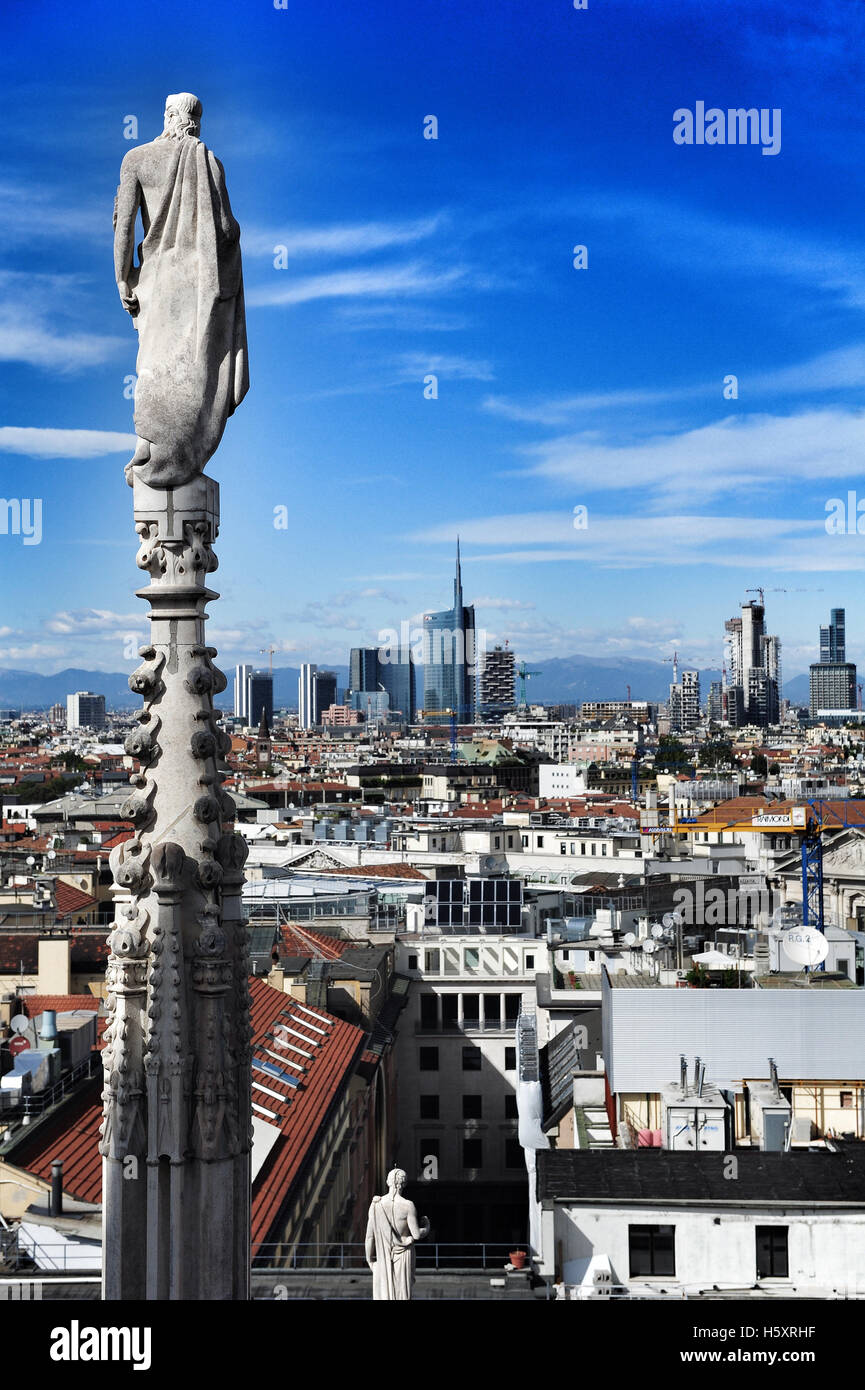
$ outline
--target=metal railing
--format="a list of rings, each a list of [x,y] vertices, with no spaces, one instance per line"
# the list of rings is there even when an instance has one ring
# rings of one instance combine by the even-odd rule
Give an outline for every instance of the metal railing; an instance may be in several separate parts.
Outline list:
[[[90,1052],[87,1057],[66,1073],[54,1085],[37,1092],[22,1094],[16,1090],[0,1090],[0,1115],[4,1119],[40,1115],[59,1102],[71,1091],[77,1088],[83,1079],[93,1077],[102,1065],[101,1055]]]
[[[415,1023],[415,1034],[428,1034],[432,1035],[488,1032],[511,1033],[516,1029],[517,1019],[488,1019],[480,1020],[475,1018],[442,1022],[426,1022],[420,1021]]]
[[[275,1244],[262,1244],[254,1248],[252,1270],[299,1271],[335,1270],[352,1271],[368,1269],[364,1245],[361,1241],[335,1243],[304,1243],[288,1248]],[[415,1245],[416,1268],[419,1272],[430,1271],[501,1270],[508,1262],[514,1243],[432,1243],[421,1241]]]

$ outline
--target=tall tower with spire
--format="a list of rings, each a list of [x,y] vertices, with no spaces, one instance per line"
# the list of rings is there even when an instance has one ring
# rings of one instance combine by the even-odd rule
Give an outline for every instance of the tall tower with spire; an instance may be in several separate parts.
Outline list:
[[[425,614],[424,619],[424,694],[423,705],[425,717],[440,718],[443,713],[454,713],[460,723],[475,722],[477,710],[477,688],[481,662],[477,646],[474,607],[464,605],[461,572],[460,544],[457,536],[453,607],[449,610]]]

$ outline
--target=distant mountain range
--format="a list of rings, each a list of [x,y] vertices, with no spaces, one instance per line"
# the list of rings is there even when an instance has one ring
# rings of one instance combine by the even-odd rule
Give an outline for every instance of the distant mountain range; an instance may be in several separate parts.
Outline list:
[[[530,703],[580,703],[587,700],[625,700],[629,684],[633,700],[666,701],[673,672],[670,663],[632,658],[594,658],[583,654],[529,663],[541,673],[526,680],[527,698]],[[0,667],[0,708],[39,710],[66,699],[67,695],[84,689],[104,694],[109,709],[137,709],[140,700],[129,691],[128,674],[68,668],[51,675]],[[274,668],[274,706],[296,709],[299,667]],[[809,696],[809,676],[804,674],[794,677],[784,685],[784,696],[795,703],[807,704]],[[705,699],[712,681],[721,680],[720,668],[700,670],[701,694]],[[233,671],[228,670],[229,686],[216,703],[226,710],[233,705]],[[348,684],[348,666],[319,666],[335,671],[340,690]]]

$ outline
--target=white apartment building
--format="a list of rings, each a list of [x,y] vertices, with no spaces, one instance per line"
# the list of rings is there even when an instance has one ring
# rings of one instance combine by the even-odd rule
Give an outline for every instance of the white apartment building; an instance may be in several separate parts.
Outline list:
[[[412,1182],[427,1185],[418,1204],[432,1221],[435,1238],[441,1241],[525,1239],[526,1217],[525,1161],[518,1137],[516,1094],[517,1072],[516,1022],[523,1004],[533,1002],[535,972],[546,967],[546,942],[511,932],[493,934],[494,929],[452,932],[427,922],[423,929],[399,936],[396,942],[396,970],[412,979],[408,1003],[401,1018],[396,1048],[398,1142],[396,1158]]]
[[[86,728],[100,730],[106,728],[105,705],[105,696],[87,691],[80,691],[67,696],[67,730]]]

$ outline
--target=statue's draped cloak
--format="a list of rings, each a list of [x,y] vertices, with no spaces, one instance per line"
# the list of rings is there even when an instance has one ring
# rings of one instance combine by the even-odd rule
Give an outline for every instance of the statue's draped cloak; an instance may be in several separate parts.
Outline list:
[[[375,1261],[373,1267],[373,1300],[403,1301],[410,1300],[414,1273],[414,1242],[409,1238],[406,1243],[399,1234],[385,1206],[385,1198],[374,1197],[370,1208],[368,1220],[368,1233],[373,1236],[375,1247]]]
[[[149,208],[151,222],[139,249],[139,268],[131,273],[129,283],[140,301],[135,321],[139,336],[134,419],[137,436],[150,443],[150,459],[135,466],[143,481],[156,487],[175,487],[199,474],[218,446],[227,420],[247,392],[249,381],[239,228],[231,213],[220,166],[211,151],[194,136],[167,142],[173,162],[158,205]]]

